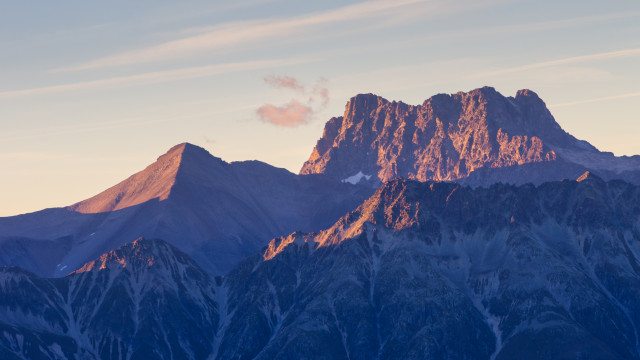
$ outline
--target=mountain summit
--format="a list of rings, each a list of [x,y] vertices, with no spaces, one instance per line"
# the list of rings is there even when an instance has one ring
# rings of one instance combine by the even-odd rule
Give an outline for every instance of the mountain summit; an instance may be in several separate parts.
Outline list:
[[[193,162],[193,158],[214,158],[222,165],[222,160],[211,155],[204,149],[188,143],[183,143],[173,147],[145,169],[135,174],[118,184],[93,197],[70,206],[68,209],[82,213],[97,213],[118,210],[137,205],[155,199],[162,201],[168,198],[175,183],[179,171],[189,171],[184,169],[186,163]]]
[[[34,213],[0,219],[0,264],[21,266],[42,276],[61,276],[79,268],[84,263],[139,237],[162,238],[191,256],[206,270],[214,274],[223,274],[239,261],[259,250],[275,236],[284,235],[297,230],[315,231],[329,225],[345,213],[353,209],[371,193],[371,189],[342,183],[322,175],[300,176],[258,161],[226,162],[195,145],[184,143],[173,147],[145,169],[97,195],[66,208],[49,209]]]
[[[591,170],[606,178],[621,178],[634,182],[640,182],[640,157],[617,158],[610,153],[603,153],[585,141],[578,140],[561,128],[537,94],[530,90],[519,90],[515,97],[505,97],[489,86],[466,92],[436,95],[416,106],[390,101],[372,94],[359,94],[348,102],[343,116],[330,119],[325,126],[324,133],[301,170],[301,174],[322,173],[343,181],[356,182],[366,179],[376,185],[400,176],[423,181],[460,181],[475,185],[487,185],[499,181],[519,184],[529,182],[538,183],[566,178],[575,179],[587,170]]]

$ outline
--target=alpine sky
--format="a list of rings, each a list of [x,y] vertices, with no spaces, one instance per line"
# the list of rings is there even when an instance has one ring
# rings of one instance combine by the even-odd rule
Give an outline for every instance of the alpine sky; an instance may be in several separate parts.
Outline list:
[[[332,116],[341,116],[347,99],[359,93],[373,93],[418,105],[433,94],[465,91],[487,85],[513,97],[518,89],[530,88],[543,97],[559,124],[570,133],[616,155],[640,155],[640,66],[640,5],[637,1],[427,0],[390,0],[305,2],[282,0],[248,0],[229,2],[194,0],[175,2],[171,1],[41,2],[6,2],[0,5],[0,118],[0,164],[4,172],[0,182],[0,217],[56,206],[64,206],[97,193],[148,164],[169,147],[184,140],[198,144],[227,161],[256,159],[297,172],[320,136],[325,122]]]

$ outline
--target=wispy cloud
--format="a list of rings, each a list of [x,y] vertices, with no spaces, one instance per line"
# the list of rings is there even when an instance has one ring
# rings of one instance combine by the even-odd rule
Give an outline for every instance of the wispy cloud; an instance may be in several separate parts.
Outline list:
[[[385,18],[378,23],[388,26],[401,23],[407,19],[420,20],[420,14],[428,14],[435,16],[440,13],[455,11],[468,11],[469,7],[475,8],[494,5],[506,0],[490,0],[470,2],[465,1],[465,6],[454,6],[444,0],[375,0],[363,2],[326,11],[286,18],[281,18],[231,22],[210,27],[183,30],[182,35],[191,33],[191,35],[162,43],[90,61],[85,63],[53,70],[55,72],[74,71],[172,60],[192,56],[199,53],[225,49],[280,37],[290,39],[290,34],[299,34],[323,25],[351,22],[376,18]]]
[[[529,64],[521,66],[501,69],[472,75],[473,78],[487,77],[506,74],[526,71],[554,66],[581,63],[593,61],[615,59],[620,58],[640,56],[640,48],[634,48],[632,49],[627,49],[616,51],[599,53],[572,57],[565,58]]]
[[[329,101],[329,94],[327,86],[327,79],[321,78],[313,87],[313,89],[309,98],[309,102],[313,102],[320,101],[320,103],[323,108],[327,106]]]
[[[69,91],[108,87],[122,87],[143,85],[198,78],[217,75],[228,73],[263,69],[282,66],[287,66],[312,61],[311,59],[281,59],[230,63],[177,69],[171,70],[151,72],[126,76],[116,77],[66,84],[0,92],[0,98],[6,98],[20,96],[48,94]]]
[[[281,76],[269,75],[263,79],[266,83],[275,88],[293,90],[297,95],[305,98],[305,104],[296,99],[292,99],[286,105],[278,106],[271,104],[266,104],[259,107],[256,112],[260,120],[275,125],[290,127],[295,127],[306,124],[310,122],[315,111],[314,108],[320,109],[324,109],[327,105],[329,101],[329,92],[327,86],[327,80],[322,78],[309,88],[309,87],[302,84],[295,78],[288,76]]]
[[[468,39],[469,37],[482,38],[489,36],[511,36],[515,34],[538,32],[561,29],[585,27],[597,24],[617,21],[640,16],[640,12],[621,12],[617,13],[613,13],[553,20],[523,23],[472,28],[434,34],[428,34],[417,41],[449,39],[461,38]],[[414,38],[406,42],[417,42]]]
[[[640,97],[640,92],[636,92],[632,93],[629,93],[610,96],[581,100],[570,102],[555,104],[550,105],[549,107],[557,108],[589,103],[592,103],[605,101],[619,99],[636,97]]]

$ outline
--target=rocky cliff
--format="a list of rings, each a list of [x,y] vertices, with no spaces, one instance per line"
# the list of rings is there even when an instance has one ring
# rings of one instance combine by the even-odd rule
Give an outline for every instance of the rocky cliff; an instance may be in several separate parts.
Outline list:
[[[402,177],[424,181],[461,181],[473,185],[487,185],[499,181],[519,184],[529,182],[538,183],[566,178],[574,179],[589,168],[606,179],[621,178],[634,182],[640,181],[640,157],[618,158],[609,153],[602,153],[585,141],[578,140],[563,130],[551,114],[542,100],[532,90],[519,90],[515,97],[505,97],[489,86],[465,93],[461,92],[450,95],[440,94],[430,98],[420,105],[414,106],[398,102],[391,102],[372,94],[357,95],[348,102],[343,116],[330,119],[325,126],[324,133],[301,170],[301,174],[322,173],[341,180],[357,182],[363,179],[375,185],[398,177]]]

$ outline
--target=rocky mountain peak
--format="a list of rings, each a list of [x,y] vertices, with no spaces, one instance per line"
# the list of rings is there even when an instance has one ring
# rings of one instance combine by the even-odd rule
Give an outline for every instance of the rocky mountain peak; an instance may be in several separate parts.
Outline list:
[[[174,272],[179,268],[188,268],[199,269],[193,260],[177,248],[160,239],[149,239],[141,237],[134,241],[126,244],[116,249],[106,252],[98,258],[88,262],[83,266],[71,274],[77,274],[108,269],[113,271],[126,268],[130,272],[135,273],[151,271],[158,272]]]
[[[126,244],[119,248],[108,252],[102,255],[97,259],[89,262],[73,273],[81,273],[93,271],[97,271],[106,269],[121,268],[151,267],[156,266],[157,260],[160,253],[173,250],[170,245],[161,240],[152,240],[143,238],[139,238],[134,241]]]
[[[468,177],[473,172],[482,168],[500,168],[531,163],[554,161],[557,155],[553,148],[557,145],[566,148],[576,148],[577,140],[562,130],[539,97],[532,90],[521,90],[514,97],[504,97],[492,87],[485,87],[466,92],[460,92],[452,95],[440,94],[427,99],[422,105],[413,106],[398,102],[391,102],[372,94],[361,94],[348,101],[343,118],[332,118],[327,124],[322,138],[318,142],[308,161],[302,167],[300,174],[321,173],[343,180],[361,173],[375,185],[400,176],[420,180],[452,181]]]
[[[379,96],[369,93],[367,94],[359,94],[351,98],[347,103],[345,109],[345,117],[350,117],[365,116],[379,107],[389,103],[389,101]]]

